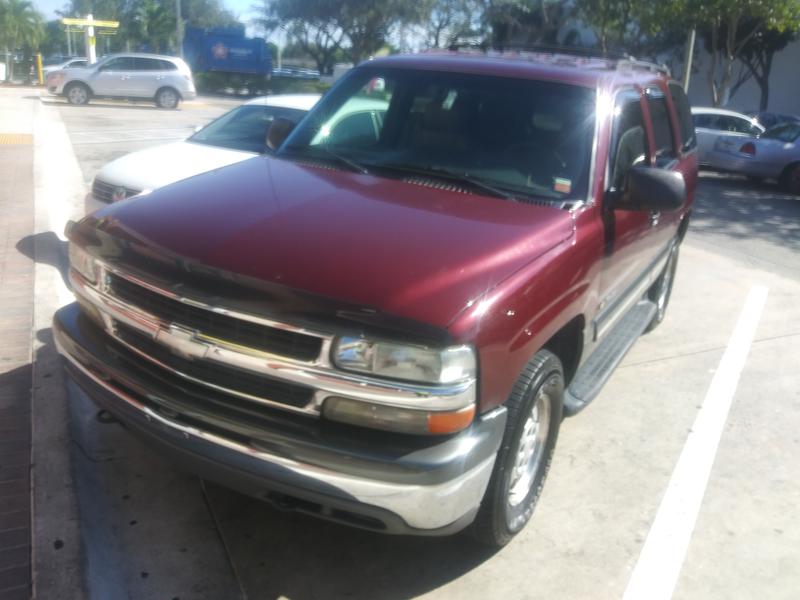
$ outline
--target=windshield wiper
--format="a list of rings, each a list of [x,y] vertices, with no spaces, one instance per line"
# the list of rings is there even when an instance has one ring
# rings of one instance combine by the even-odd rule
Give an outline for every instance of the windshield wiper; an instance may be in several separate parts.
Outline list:
[[[354,160],[348,157],[333,151],[326,147],[321,145],[313,146],[313,149],[321,151],[323,155],[321,156],[303,152],[296,149],[288,148],[282,154],[289,154],[299,158],[310,160],[330,158],[354,171],[364,174],[369,174],[369,170],[365,166]]]
[[[413,165],[409,165],[392,163],[378,163],[376,164],[369,164],[370,168],[393,170],[411,173],[422,176],[431,176],[435,178],[446,179],[466,185],[495,197],[501,198],[518,202],[518,198],[513,194],[492,185],[467,173],[462,173],[433,166],[419,167]]]

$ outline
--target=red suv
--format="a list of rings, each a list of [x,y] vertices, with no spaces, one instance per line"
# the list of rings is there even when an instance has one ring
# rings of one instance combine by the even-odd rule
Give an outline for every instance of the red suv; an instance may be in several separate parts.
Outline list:
[[[72,285],[78,302],[57,312],[53,327],[70,375],[91,398],[155,447],[205,476],[286,508],[385,533],[450,534],[471,524],[479,540],[504,545],[530,519],[550,463],[562,417],[582,410],[597,394],[634,340],[664,319],[681,241],[688,225],[697,171],[694,131],[686,95],[659,68],[645,63],[538,53],[451,52],[381,58],[362,64],[337,84],[296,128],[277,119],[267,137],[277,154],[254,158],[106,207],[69,228]]]

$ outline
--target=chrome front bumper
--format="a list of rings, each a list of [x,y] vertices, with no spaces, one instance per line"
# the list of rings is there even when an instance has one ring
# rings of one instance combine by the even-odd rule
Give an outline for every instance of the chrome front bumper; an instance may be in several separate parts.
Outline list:
[[[115,342],[73,304],[61,309],[54,318],[54,335],[59,352],[66,358],[68,370],[73,380],[98,404],[106,409],[136,433],[203,476],[279,505],[352,525],[390,533],[441,535],[455,532],[472,522],[486,489],[505,427],[506,413],[502,407],[478,418],[466,431],[438,440],[428,438],[423,445],[410,444],[421,440],[399,436],[371,437],[376,442],[366,450],[358,429],[349,430],[358,450],[320,435],[275,433],[274,439],[263,438],[258,441],[231,438],[191,424],[191,415],[162,409],[158,390],[137,388],[136,377],[118,360]],[[409,439],[408,450],[402,449],[402,439]]]

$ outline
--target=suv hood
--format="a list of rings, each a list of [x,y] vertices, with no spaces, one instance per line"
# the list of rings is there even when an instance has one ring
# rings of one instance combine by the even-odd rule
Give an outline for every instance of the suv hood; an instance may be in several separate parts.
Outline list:
[[[253,157],[255,153],[241,151],[185,141],[181,141],[152,147],[125,155],[109,163],[98,172],[97,179],[113,185],[135,190],[154,190],[167,184]]]
[[[458,313],[521,267],[572,236],[573,226],[571,213],[558,208],[526,204],[362,174],[267,157],[258,157],[191,178],[148,194],[111,205],[89,216],[80,229],[93,226],[115,238],[127,238],[146,243],[149,252],[179,256],[182,263],[193,263],[300,292],[370,309],[376,312],[445,328]]]

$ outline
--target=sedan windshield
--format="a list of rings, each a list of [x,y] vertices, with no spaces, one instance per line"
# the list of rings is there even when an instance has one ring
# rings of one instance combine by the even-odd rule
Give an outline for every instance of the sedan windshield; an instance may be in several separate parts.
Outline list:
[[[275,118],[286,118],[297,123],[307,114],[305,110],[255,104],[247,104],[234,109],[211,123],[187,139],[191,142],[249,152],[260,153],[267,151],[266,140],[267,131]]]
[[[388,177],[426,176],[430,179],[449,179],[480,193],[521,200],[528,198],[563,200],[586,197],[594,127],[595,91],[588,88],[544,81],[398,69],[366,68],[357,69],[325,97],[279,149],[279,155],[290,159],[308,159],[337,162],[337,166]]]

